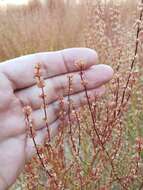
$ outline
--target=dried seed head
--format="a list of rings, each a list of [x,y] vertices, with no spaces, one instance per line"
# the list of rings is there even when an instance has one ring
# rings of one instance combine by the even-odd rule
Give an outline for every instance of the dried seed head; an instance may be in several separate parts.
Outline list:
[[[84,79],[82,80],[81,81],[81,85],[86,86],[87,86],[88,82]]]
[[[41,78],[36,78],[36,83],[39,89],[40,88],[44,88],[45,87],[45,83],[43,79],[40,77]]]
[[[137,19],[133,26],[133,28],[134,28],[138,27],[141,23],[141,20]]]
[[[42,74],[41,71],[41,64],[39,63],[37,64],[36,65],[34,70],[34,74],[36,81],[36,85],[37,83],[38,88],[44,88],[45,87],[45,83],[44,80],[41,75]]]
[[[41,64],[39,63],[38,62],[35,66],[34,72],[35,76],[36,78],[36,76],[39,77],[41,76]]]
[[[116,108],[117,104],[116,106],[116,102],[112,101],[113,102],[109,102],[108,105],[109,109],[113,109]]]
[[[75,63],[76,67],[80,70],[84,70],[85,66],[85,61],[81,59],[81,60],[76,61]]]
[[[39,98],[44,99],[42,98],[47,99],[47,95],[42,93],[39,95]]]
[[[32,111],[32,110],[31,106],[27,105],[29,106],[25,106],[23,109],[24,114],[29,115],[27,116],[31,115]]]

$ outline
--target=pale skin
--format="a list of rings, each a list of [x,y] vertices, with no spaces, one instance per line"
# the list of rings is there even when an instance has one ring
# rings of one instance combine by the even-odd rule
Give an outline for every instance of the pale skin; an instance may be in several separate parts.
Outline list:
[[[33,110],[33,115],[32,115],[36,125],[36,141],[38,144],[42,144],[46,135],[46,128],[43,120],[42,119],[41,101],[38,97],[40,91],[35,84],[34,73],[34,68],[36,64],[40,62],[42,67],[42,72],[46,82],[46,86],[45,90],[47,93],[49,106],[47,110],[48,116],[48,120],[52,138],[56,135],[56,130],[59,125],[58,116],[54,113],[58,108],[58,98],[62,93],[66,102],[67,98],[67,93],[64,89],[67,85],[67,75],[72,73],[74,86],[73,91],[72,98],[79,107],[81,102],[86,103],[83,88],[80,82],[80,78],[78,68],[75,64],[76,60],[83,59],[85,62],[85,77],[88,82],[87,85],[88,93],[92,96],[96,95],[100,96],[105,92],[104,84],[111,80],[113,75],[113,71],[111,67],[106,65],[97,65],[97,55],[95,51],[87,48],[73,48],[54,52],[48,52],[29,55],[6,61],[0,64],[0,190],[8,189],[15,181],[24,168],[25,164],[35,153],[35,149],[32,140],[26,134],[26,128],[23,110],[23,105],[30,105]]]

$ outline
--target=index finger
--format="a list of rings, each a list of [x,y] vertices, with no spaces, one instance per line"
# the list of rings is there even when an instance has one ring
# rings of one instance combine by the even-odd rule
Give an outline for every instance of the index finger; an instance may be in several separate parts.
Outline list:
[[[53,52],[47,52],[37,53],[29,55],[24,56],[10,60],[4,62],[0,64],[0,71],[4,73],[11,82],[14,90],[17,90],[29,87],[35,84],[34,73],[34,68],[37,63],[41,63],[42,71],[42,75],[45,79],[64,74],[72,72],[78,71],[78,67],[76,67],[75,62],[81,59],[85,61],[85,67],[83,68],[87,69],[91,66],[97,63],[97,54],[94,50],[87,48],[70,48],[72,49],[67,49],[59,51]]]

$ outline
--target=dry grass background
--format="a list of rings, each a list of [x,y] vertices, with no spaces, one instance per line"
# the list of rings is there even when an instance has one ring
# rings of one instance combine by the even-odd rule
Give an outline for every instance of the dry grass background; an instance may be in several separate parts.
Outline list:
[[[51,5],[50,2],[47,6],[43,6],[38,3],[38,1],[32,1],[28,6],[16,8],[16,7],[9,6],[6,12],[1,10],[0,15],[0,34],[1,32],[0,39],[1,47],[0,60],[4,60],[10,58],[22,55],[39,51],[43,51],[54,50],[69,47],[79,46],[83,45],[83,29],[86,16],[86,10],[84,5],[76,6],[73,2],[72,5],[65,4],[61,1],[53,1]]]
[[[110,104],[115,97],[114,94],[114,88],[118,87],[113,85],[120,78],[120,90],[119,95],[121,95],[127,79],[128,74],[130,71],[130,64],[133,58],[136,40],[136,27],[135,23],[139,15],[139,11],[137,7],[137,1],[127,0],[119,2],[115,1],[111,1],[107,2],[106,0],[102,2],[99,0],[92,1],[88,0],[82,0],[80,4],[75,4],[74,1],[68,1],[65,3],[61,0],[51,0],[45,5],[41,5],[38,1],[34,0],[27,6],[23,6],[18,8],[13,6],[9,6],[6,11],[0,10],[0,48],[1,46],[0,57],[1,61],[23,55],[41,51],[51,51],[71,47],[89,47],[94,49],[98,52],[100,63],[109,64],[115,69],[115,76],[103,100],[98,104],[101,111],[101,115],[105,115],[104,104],[108,103]],[[130,171],[128,167],[129,163],[131,163],[131,157],[135,156],[134,148],[136,145],[136,138],[143,138],[143,100],[142,96],[143,88],[142,66],[143,62],[142,47],[142,42],[140,42],[138,56],[134,70],[136,74],[136,82],[133,89],[131,98],[127,108],[123,110],[124,114],[118,122],[122,124],[119,126],[123,129],[121,137],[122,142],[120,147],[121,151],[119,152],[120,158],[116,160],[117,171],[120,176],[125,175]],[[128,185],[126,189],[135,190],[142,189],[143,173],[143,149],[140,154],[140,165],[139,172]],[[102,180],[100,181],[94,187],[94,181],[91,182],[91,186],[84,187],[84,189],[116,189],[114,190],[124,189],[116,183],[109,188],[106,183],[109,177],[105,172],[102,177]],[[25,189],[25,187],[22,188],[22,184],[25,179],[23,175],[14,187],[14,188]],[[99,128],[104,122],[105,118],[99,115],[98,124]],[[87,152],[88,147],[85,145],[89,140],[84,133],[85,137],[85,143],[84,145]],[[66,189],[81,189],[72,185]],[[114,137],[118,136],[118,131],[114,130]],[[114,144],[114,138],[110,141],[110,145]],[[69,183],[73,180],[70,178]],[[111,145],[111,151],[113,148]]]
[[[25,54],[41,51],[53,50],[70,47],[81,46],[87,46],[86,41],[85,34],[89,34],[86,30],[88,25],[92,31],[93,29],[93,36],[91,32],[92,47],[96,48],[97,46],[95,42],[98,42],[98,39],[94,36],[99,32],[95,30],[96,24],[92,18],[95,17],[95,13],[90,13],[94,15],[89,15],[89,9],[92,9],[92,7],[89,8],[88,5],[90,1],[84,0],[78,5],[73,2],[75,1],[70,1],[64,5],[63,0],[55,1],[49,1],[46,6],[42,6],[37,0],[33,0],[28,6],[17,7],[13,6],[8,6],[7,11],[1,9],[0,14],[0,44],[1,48],[0,61],[11,58]],[[125,29],[125,33],[132,29],[131,25],[134,20],[133,15],[133,11],[136,12],[136,1],[129,1],[131,0],[123,2],[120,8],[122,25]],[[102,10],[104,15],[101,15],[101,19],[105,22],[107,28],[106,34],[112,38],[112,28],[110,20],[112,12],[110,9],[114,4],[112,0],[111,2],[106,5],[106,10]],[[91,21],[89,21],[89,17],[91,16]],[[103,39],[101,37],[100,41]]]

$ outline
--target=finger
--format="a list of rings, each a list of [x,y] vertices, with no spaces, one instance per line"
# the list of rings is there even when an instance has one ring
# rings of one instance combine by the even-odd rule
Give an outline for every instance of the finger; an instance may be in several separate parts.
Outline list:
[[[2,72],[8,77],[12,84],[14,90],[21,89],[28,87],[34,84],[35,84],[34,75],[34,68],[36,64],[40,62],[41,64],[42,70],[42,74],[44,78],[48,78],[66,73],[71,72],[77,71],[78,69],[75,64],[75,62],[82,58],[85,62],[85,69],[88,68],[93,65],[97,62],[97,55],[95,51],[87,48],[70,48],[72,49],[67,49],[55,52],[46,52],[29,55],[24,56],[7,61],[0,64],[0,71]]]
[[[9,81],[3,73],[0,73],[0,111],[3,112],[6,110],[7,110],[11,103],[13,99],[13,88],[12,90],[11,85]],[[3,119],[2,117],[1,120]]]
[[[26,150],[26,160],[29,160],[36,152],[35,145],[34,147],[33,139],[28,137],[27,139]],[[47,131],[46,128],[45,128],[38,130],[36,134],[35,141],[37,146],[40,145],[42,145],[43,144],[45,139],[47,135]],[[57,133],[58,131],[58,129],[61,123],[59,119],[58,118],[55,122],[50,125],[49,126],[50,134],[52,139]]]
[[[53,123],[59,116],[59,111],[61,111],[61,108],[59,104],[59,101],[57,101],[49,105],[47,110],[48,122],[49,125]],[[34,111],[33,110],[32,117],[36,127],[36,129],[40,129],[44,127],[45,127],[44,115],[43,110],[39,109]],[[79,108],[79,106],[87,103],[87,100],[85,96],[85,92],[81,92],[70,96],[70,99],[73,101],[75,108]],[[103,95],[105,91],[105,87],[99,87],[101,88],[90,90],[89,89],[88,93],[91,98],[91,100],[93,100],[95,96],[99,96],[99,97]],[[64,99],[64,108],[66,113],[69,107],[68,101],[68,97],[67,95]]]
[[[102,85],[109,81],[112,77],[113,76],[113,72],[112,68],[106,65],[95,65],[97,66],[93,66],[89,69],[85,71],[85,79],[87,82],[87,90],[97,88]],[[64,75],[55,77],[45,80],[46,85],[45,90],[46,95],[47,93],[48,99],[48,104],[54,101],[61,95],[66,96],[68,93],[68,74],[66,74]],[[39,96],[41,93],[41,89],[39,89],[35,84],[35,86],[27,88],[27,89],[19,91],[15,93],[16,95],[24,105],[29,105],[34,109],[39,109],[41,106],[41,100],[39,97]],[[84,88],[82,84],[81,83],[81,79],[78,71],[74,73],[71,73],[69,74],[73,76],[72,84],[72,88],[73,88],[72,94],[77,93],[78,93],[84,90]]]

